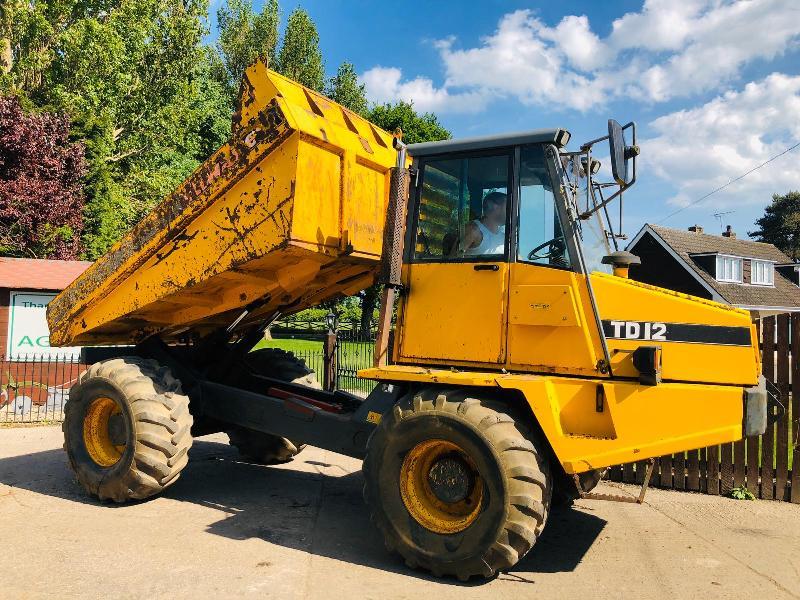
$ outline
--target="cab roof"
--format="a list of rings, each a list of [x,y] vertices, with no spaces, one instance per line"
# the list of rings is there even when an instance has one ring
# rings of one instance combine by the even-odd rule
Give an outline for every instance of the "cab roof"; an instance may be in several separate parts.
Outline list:
[[[413,157],[417,157],[455,152],[470,151],[529,144],[538,143],[552,143],[559,147],[565,146],[569,141],[571,134],[566,129],[541,129],[523,132],[518,132],[495,135],[474,137],[413,144],[408,145],[408,152]]]

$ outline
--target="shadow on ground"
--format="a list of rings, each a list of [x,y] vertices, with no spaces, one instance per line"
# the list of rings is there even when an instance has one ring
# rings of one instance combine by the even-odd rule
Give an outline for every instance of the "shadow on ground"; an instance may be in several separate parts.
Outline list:
[[[208,533],[238,540],[257,538],[279,545],[354,564],[426,578],[425,573],[409,571],[397,556],[386,551],[379,535],[371,524],[361,496],[363,481],[360,471],[351,473],[338,466],[299,456],[291,466],[272,468],[243,462],[234,449],[226,444],[199,439],[194,443],[189,464],[178,482],[160,497],[212,507],[225,515],[207,527]],[[573,571],[605,526],[606,520],[580,510],[555,508],[551,515],[547,527],[535,547],[510,573],[501,575],[505,579],[533,583],[531,577],[539,573],[552,573]],[[65,453],[59,449],[0,459],[0,483],[59,498],[121,510],[135,509],[135,505],[102,504],[84,494],[75,481],[68,467]]]

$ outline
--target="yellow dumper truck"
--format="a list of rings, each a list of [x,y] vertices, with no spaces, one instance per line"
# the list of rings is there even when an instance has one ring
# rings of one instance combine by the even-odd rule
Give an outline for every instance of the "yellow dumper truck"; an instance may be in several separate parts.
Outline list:
[[[747,311],[631,281],[626,271],[638,258],[619,250],[608,204],[635,182],[635,125],[609,121],[609,134],[568,152],[569,133],[562,129],[409,145],[348,110],[256,63],[246,71],[230,140],[87,271],[48,305],[48,317],[53,345],[107,346],[70,391],[64,425],[65,447],[79,483],[94,496],[119,502],[150,497],[175,482],[186,465],[193,437],[223,430],[246,457],[266,464],[288,460],[308,444],[363,459],[364,499],[389,548],[401,554],[409,566],[466,579],[509,569],[529,551],[544,528],[553,496],[573,498],[589,491],[607,466],[739,439],[765,431],[770,397],[761,381],[757,336]],[[274,349],[252,350],[274,319],[375,284],[385,284],[375,366],[358,374],[377,383],[366,400],[342,391],[322,391],[310,370],[290,353]],[[607,142],[613,183],[600,184],[592,147]],[[589,248],[605,248],[614,274],[593,272]]]

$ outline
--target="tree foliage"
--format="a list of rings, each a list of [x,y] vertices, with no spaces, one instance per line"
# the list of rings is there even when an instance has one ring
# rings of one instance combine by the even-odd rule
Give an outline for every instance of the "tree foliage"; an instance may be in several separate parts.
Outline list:
[[[2,18],[13,21],[10,34],[13,62],[0,81],[3,89],[24,97],[29,104],[68,113],[74,122],[73,136],[85,142],[89,167],[85,183],[86,201],[83,239],[87,258],[96,258],[166,194],[175,188],[225,137],[218,116],[230,112],[224,91],[210,79],[210,56],[202,46],[208,0],[54,0],[46,3],[12,2]]]
[[[339,67],[335,76],[330,78],[326,91],[326,95],[331,99],[354,112],[363,116],[367,115],[369,107],[364,84],[360,84],[353,64],[348,62],[344,62]]]
[[[80,236],[82,228],[83,193],[81,179],[85,170],[82,144],[69,141],[69,121],[64,115],[45,113],[25,114],[17,97],[0,97],[0,251],[3,255],[20,257],[70,259],[76,258],[81,251]]]
[[[757,230],[747,233],[752,237],[759,241],[773,244],[796,262],[800,257],[800,192],[792,191],[782,195],[776,194],[772,195],[772,201],[765,209],[764,215],[756,221]]]
[[[251,0],[229,0],[217,10],[219,37],[216,45],[219,54],[221,70],[217,72],[217,77],[224,85],[233,107],[244,70],[258,58],[266,59],[272,69],[276,66],[278,38],[279,10],[278,0],[268,0],[259,14],[254,12]]]
[[[437,117],[431,113],[418,114],[411,103],[401,101],[394,104],[386,104],[374,106],[367,116],[371,121],[385,130],[393,133],[399,126],[403,132],[403,141],[409,144],[447,139],[451,137],[450,132],[441,125]]]
[[[319,36],[315,24],[306,11],[298,7],[289,16],[282,44],[278,55],[277,68],[281,73],[311,89],[322,91],[325,83],[323,58],[319,46]]]

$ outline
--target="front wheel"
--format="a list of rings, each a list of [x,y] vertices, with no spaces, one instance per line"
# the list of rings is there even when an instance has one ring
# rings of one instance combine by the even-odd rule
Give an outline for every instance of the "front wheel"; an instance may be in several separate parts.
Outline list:
[[[65,405],[64,446],[79,483],[87,492],[101,499],[122,502],[132,499],[143,499],[158,493],[177,480],[188,459],[188,451],[192,443],[190,431],[192,423],[188,397],[182,394],[180,383],[166,367],[159,366],[155,361],[134,357],[123,357],[94,364],[80,376],[78,383],[71,388],[69,398]]]
[[[546,522],[551,496],[550,468],[540,442],[502,403],[471,397],[463,390],[429,388],[403,399],[383,419],[372,435],[363,467],[365,481],[364,494],[374,522],[383,534],[387,547],[400,553],[410,567],[425,568],[437,576],[451,575],[466,580],[473,576],[490,577],[515,565],[534,545]]]

